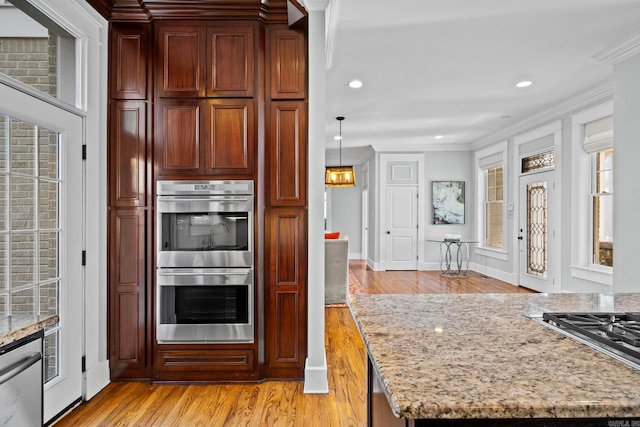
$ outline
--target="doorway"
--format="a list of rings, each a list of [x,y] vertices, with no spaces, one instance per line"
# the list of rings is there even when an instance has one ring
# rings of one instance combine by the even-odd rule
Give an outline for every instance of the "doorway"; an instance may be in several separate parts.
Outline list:
[[[557,228],[559,221],[559,203],[554,171],[547,171],[520,176],[519,192],[520,196],[518,237],[519,263],[519,285],[541,292],[556,292],[560,290],[559,278],[557,278],[559,253],[559,235]]]

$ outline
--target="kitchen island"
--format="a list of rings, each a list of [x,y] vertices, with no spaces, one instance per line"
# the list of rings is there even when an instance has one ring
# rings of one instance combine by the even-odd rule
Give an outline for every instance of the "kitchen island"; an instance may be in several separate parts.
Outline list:
[[[357,294],[350,297],[349,305],[368,351],[368,426],[570,426],[640,426],[640,371],[542,325],[526,316],[545,312],[640,311],[640,294],[509,294],[427,295],[375,295]]]

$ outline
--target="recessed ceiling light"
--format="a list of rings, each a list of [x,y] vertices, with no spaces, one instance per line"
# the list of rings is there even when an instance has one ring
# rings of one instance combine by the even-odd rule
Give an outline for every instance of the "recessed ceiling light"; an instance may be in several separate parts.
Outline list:
[[[353,80],[349,82],[349,87],[354,88],[360,88],[363,86],[363,82],[359,80]]]
[[[437,135],[433,138],[438,139],[443,139],[443,135]]]
[[[516,87],[520,88],[524,88],[529,86],[533,84],[532,83],[531,81],[526,80],[524,81],[518,82],[516,85]]]
[[[334,136],[334,140],[340,140],[343,138],[339,135],[335,135],[337,136]]]

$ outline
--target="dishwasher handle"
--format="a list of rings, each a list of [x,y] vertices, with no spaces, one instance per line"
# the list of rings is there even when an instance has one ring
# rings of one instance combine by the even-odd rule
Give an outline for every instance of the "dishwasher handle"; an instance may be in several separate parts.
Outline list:
[[[4,384],[19,374],[28,369],[28,368],[42,359],[42,356],[40,352],[34,352],[29,354],[12,365],[0,371],[0,385]]]

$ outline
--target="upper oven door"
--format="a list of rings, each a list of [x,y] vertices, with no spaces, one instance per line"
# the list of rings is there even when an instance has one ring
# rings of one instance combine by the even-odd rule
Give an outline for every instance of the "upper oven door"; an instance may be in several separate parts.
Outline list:
[[[210,268],[233,267],[253,267],[253,196],[246,195],[242,196],[157,196],[157,268]]]

